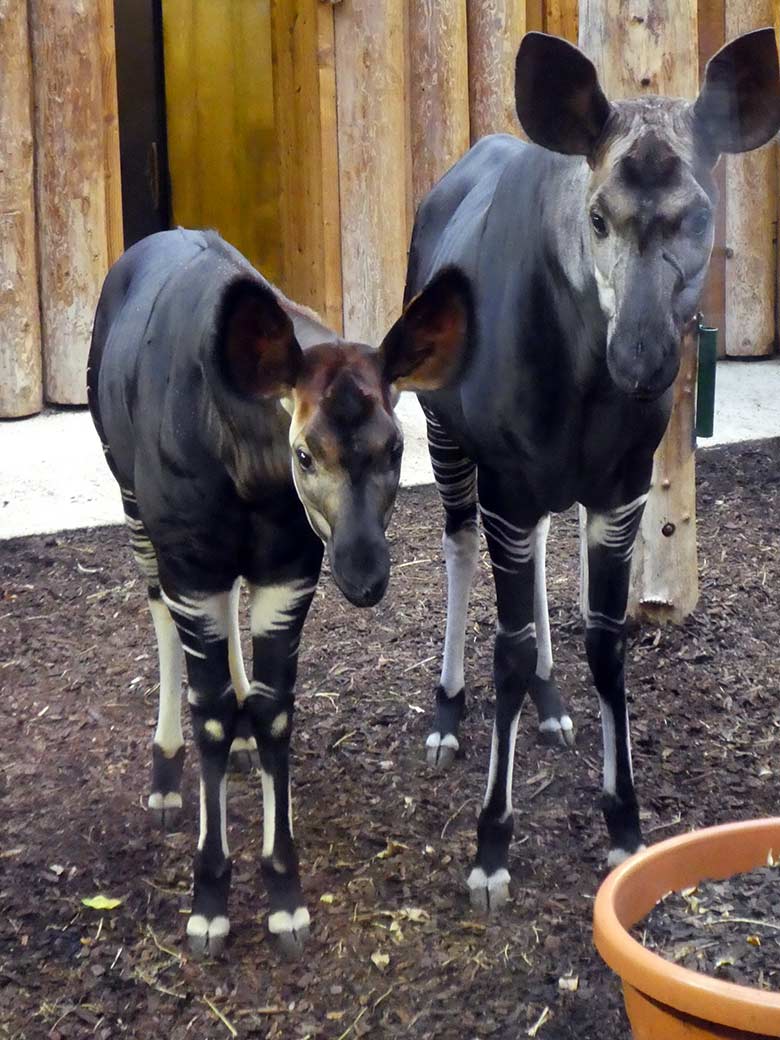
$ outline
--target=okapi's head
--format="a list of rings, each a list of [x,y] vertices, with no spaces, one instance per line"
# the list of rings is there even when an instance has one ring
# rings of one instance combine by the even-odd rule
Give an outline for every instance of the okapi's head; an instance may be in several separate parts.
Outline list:
[[[681,337],[686,324],[694,318],[713,243],[713,210],[717,196],[711,172],[721,153],[741,153],[764,145],[780,129],[780,81],[774,31],[768,28],[743,35],[721,49],[707,65],[703,86],[695,103],[658,96],[610,103],[602,92],[594,66],[576,47],[556,37],[531,32],[522,40],[516,62],[516,105],[521,124],[532,141],[557,153],[586,156],[591,171],[580,215],[585,245],[608,326],[606,362],[613,382],[629,396],[655,399],[673,382],[679,367]]]
[[[389,554],[385,534],[395,501],[400,474],[404,436],[393,411],[400,390],[438,390],[452,383],[464,368],[469,348],[473,306],[469,280],[457,268],[448,268],[439,273],[418,296],[412,299],[379,348],[334,339],[300,348],[291,318],[271,289],[249,280],[233,302],[225,326],[223,357],[231,384],[245,396],[280,400],[290,414],[289,441],[293,482],[312,528],[326,545],[334,580],[347,598],[356,606],[370,606],[380,601],[389,580]]]

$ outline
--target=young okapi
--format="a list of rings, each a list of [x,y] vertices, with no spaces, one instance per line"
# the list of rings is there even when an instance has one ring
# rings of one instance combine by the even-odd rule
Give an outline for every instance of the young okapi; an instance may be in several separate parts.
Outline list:
[[[358,607],[378,603],[389,581],[389,557],[385,534],[399,483],[403,435],[393,413],[397,389],[437,389],[457,376],[467,356],[472,308],[468,282],[456,269],[443,270],[407,308],[378,351],[339,339],[308,311],[288,301],[216,234],[179,230],[154,235],[132,247],[109,271],[97,309],[88,372],[89,406],[110,467],[119,484],[134,554],[145,580],[159,650],[160,678],[159,720],[154,739],[151,809],[164,826],[181,806],[180,785],[184,751],[180,715],[182,646],[184,651],[193,730],[200,754],[200,834],[194,866],[194,899],[186,933],[194,954],[219,954],[229,929],[227,911],[231,869],[226,832],[226,769],[231,743],[243,719],[259,750],[264,808],[262,868],[270,899],[269,927],[287,952],[298,952],[308,930],[292,833],[288,755],[300,634],[316,587],[325,545],[334,579],[345,596]],[[244,670],[239,637],[238,592],[242,577],[250,588],[253,659],[251,683]]]
[[[696,103],[659,97],[609,103],[600,87],[594,66],[577,48],[555,37],[531,32],[521,42],[516,64],[516,105],[521,124],[533,144],[502,134],[483,139],[433,188],[418,210],[409,260],[407,298],[420,291],[446,265],[456,263],[472,281],[476,302],[474,360],[459,387],[422,395],[433,467],[446,515],[444,550],[448,580],[447,628],[433,730],[427,741],[429,762],[446,767],[454,757],[464,705],[463,651],[467,604],[478,553],[477,503],[493,568],[498,617],[494,662],[496,714],[486,795],[478,826],[478,852],[468,883],[474,906],[496,908],[508,898],[508,850],[513,828],[511,793],[515,735],[523,697],[530,690],[545,738],[566,745],[573,743],[573,727],[553,678],[545,579],[545,547],[550,515],[580,502],[587,514],[587,656],[600,699],[604,746],[604,808],[610,843],[609,863],[615,864],[642,844],[633,779],[624,678],[625,620],[632,549],[651,479],[653,455],[668,422],[683,330],[694,318],[713,243],[714,167],[720,154],[749,151],[766,143],[780,127],[780,87],[774,32],[768,28],[738,38],[711,59]]]

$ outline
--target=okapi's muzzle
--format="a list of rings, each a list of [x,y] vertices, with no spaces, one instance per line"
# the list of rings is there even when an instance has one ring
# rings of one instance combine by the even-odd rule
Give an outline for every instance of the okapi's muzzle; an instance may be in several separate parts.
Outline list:
[[[660,335],[649,332],[638,332],[621,334],[619,329],[609,342],[607,349],[607,365],[612,380],[619,389],[630,397],[640,400],[654,400],[661,396],[676,379],[680,362],[680,337],[671,330],[665,330]]]
[[[348,532],[336,533],[326,545],[333,577],[337,585],[346,598],[356,607],[370,607],[376,605],[383,597],[388,585],[390,573],[390,559],[387,541],[383,532],[379,529],[374,532],[362,532],[353,536]]]

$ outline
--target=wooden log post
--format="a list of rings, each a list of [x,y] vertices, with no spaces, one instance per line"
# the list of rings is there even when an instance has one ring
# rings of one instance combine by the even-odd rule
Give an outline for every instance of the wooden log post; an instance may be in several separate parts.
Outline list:
[[[409,0],[410,104],[413,198],[415,208],[433,185],[469,148],[469,93],[466,0]]]
[[[707,277],[700,301],[700,308],[705,325],[718,329],[718,354],[723,357],[726,351],[727,327],[726,300],[726,214],[728,207],[726,188],[726,162],[721,159],[714,173],[719,202],[716,210],[714,243]],[[707,61],[725,44],[725,10],[726,0],[698,0],[699,60],[699,78],[701,83]]]
[[[335,29],[344,316],[344,335],[350,339],[377,344],[401,313],[410,225],[411,175],[408,123],[405,1],[401,0],[343,0],[334,7]]]
[[[545,7],[544,14],[544,24],[545,32],[562,37],[576,44],[578,40],[579,6],[578,0],[544,0]]]
[[[688,336],[683,340],[681,369],[675,387],[675,403],[668,429],[656,454],[651,489],[634,552],[630,614],[649,620],[681,622],[694,608],[698,599],[695,504],[694,423],[696,368],[696,336]],[[651,93],[694,99],[698,89],[697,7],[686,0],[650,0],[639,5],[633,0],[582,0],[580,11],[580,46],[596,64],[606,95],[615,99]]]
[[[42,369],[35,230],[33,179],[32,83],[26,0],[0,0],[0,418],[24,417],[41,409],[42,403]]]
[[[110,60],[101,28],[100,0],[83,0],[78,4],[47,0],[33,0],[30,5],[35,93],[36,187],[44,365],[44,390],[47,401],[62,404],[84,404],[86,400],[85,375],[93,317],[102,281],[109,266],[107,233],[106,116],[103,93],[104,61]]]
[[[279,168],[282,288],[295,300],[315,309],[332,328],[343,330],[341,244],[334,24],[332,5],[316,0],[301,0],[297,3],[272,0],[271,13],[273,56],[275,128]]]
[[[727,203],[726,212],[726,295],[728,318],[725,341],[725,354],[734,357],[760,357],[773,353],[775,346],[775,316],[776,272],[775,223],[777,216],[777,143],[773,142],[765,148],[742,155],[724,156]],[[725,0],[725,36],[728,41],[742,33],[774,24],[773,0]]]
[[[487,134],[499,132],[519,134],[520,130],[515,108],[514,89],[514,75],[515,59],[520,42],[527,28],[526,0],[468,0],[468,47],[471,141],[475,142]]]

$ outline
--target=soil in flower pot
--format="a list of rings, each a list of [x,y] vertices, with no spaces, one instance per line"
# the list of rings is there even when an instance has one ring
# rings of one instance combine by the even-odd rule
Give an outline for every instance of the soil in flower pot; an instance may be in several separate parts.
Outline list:
[[[729,982],[769,990],[780,990],[780,862],[735,875],[722,881],[705,880],[693,888],[669,894],[658,903],[646,918],[632,929],[633,936],[647,948],[674,963]]]

